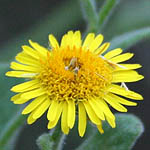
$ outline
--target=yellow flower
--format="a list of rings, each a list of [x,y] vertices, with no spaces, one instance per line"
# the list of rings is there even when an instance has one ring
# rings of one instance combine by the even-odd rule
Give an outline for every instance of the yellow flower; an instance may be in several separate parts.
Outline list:
[[[127,100],[124,98],[129,98],[135,100],[141,100],[143,99],[141,95],[128,89],[124,82],[134,82],[143,79],[143,76],[138,74],[134,69],[140,68],[142,66],[138,64],[125,64],[121,63],[131,58],[134,54],[130,53],[121,54],[123,49],[117,48],[105,54],[104,53],[109,47],[110,43],[106,43],[102,44],[103,38],[102,34],[96,35],[90,32],[82,43],[80,31],[72,32],[74,31],[70,31],[63,36],[60,45],[53,35],[49,35],[50,49],[45,48],[29,40],[29,42],[32,47],[26,46],[22,46],[23,51],[16,56],[16,63],[15,61],[11,63],[11,68],[15,71],[10,71],[5,74],[8,76],[22,78],[29,80],[19,85],[14,86],[11,90],[17,94],[10,99],[16,104],[22,104],[28,102],[29,103],[22,112],[22,114],[29,114],[27,121],[29,125],[34,122],[47,111],[47,119],[49,120],[48,129],[54,128],[57,124],[58,121],[61,117],[61,125],[62,131],[66,134],[68,134],[70,129],[74,126],[77,114],[78,118],[78,127],[79,135],[83,136],[86,129],[87,119],[89,119],[93,124],[97,126],[98,130],[102,133],[104,132],[102,128],[102,121],[107,120],[111,127],[115,129],[115,117],[109,108],[108,104],[118,111],[123,112],[127,112],[127,109],[122,105],[132,106],[136,106],[136,103]]]

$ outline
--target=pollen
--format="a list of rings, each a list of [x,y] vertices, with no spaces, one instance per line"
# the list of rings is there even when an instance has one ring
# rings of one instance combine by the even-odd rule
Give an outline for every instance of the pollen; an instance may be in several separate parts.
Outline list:
[[[98,56],[82,48],[75,48],[77,47],[69,48],[62,50],[60,48],[56,49],[51,53],[49,52],[47,55],[47,60],[43,63],[42,64],[42,70],[39,76],[37,77],[40,81],[41,85],[45,88],[50,99],[53,99],[59,101],[70,100],[74,100],[75,102],[88,100],[89,98],[96,97],[98,98],[103,96],[104,92],[110,84],[112,79],[112,72],[113,68],[106,63],[103,59]]]

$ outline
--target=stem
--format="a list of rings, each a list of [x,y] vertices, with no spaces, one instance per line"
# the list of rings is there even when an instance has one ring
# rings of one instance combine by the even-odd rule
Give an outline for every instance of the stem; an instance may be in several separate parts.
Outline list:
[[[63,148],[64,141],[66,137],[66,135],[64,135],[61,131],[60,125],[59,127],[58,125],[49,133],[43,134],[37,139],[37,143],[38,147],[42,150],[62,150]]]
[[[22,125],[25,119],[25,117],[19,113],[7,124],[7,125],[3,132],[2,133],[0,137],[0,146],[1,148],[5,146],[9,141],[13,135],[16,130]]]
[[[64,143],[65,138],[66,140],[66,135],[64,134],[62,134],[61,138],[56,149],[57,150],[62,150],[63,148],[63,146],[62,146]]]
[[[62,150],[63,148],[64,140],[66,139],[66,135],[62,133],[61,128],[60,130],[60,126],[57,126],[54,130],[52,134],[52,138],[54,138],[55,142],[54,146],[54,150]]]
[[[98,23],[99,31],[102,30],[102,29],[104,25],[108,20],[108,19],[112,13],[113,11],[113,10],[119,2],[121,0],[109,0],[105,1],[105,2],[103,6],[100,10],[99,15],[98,13],[99,18],[98,21],[99,19]]]
[[[95,0],[80,0],[81,7],[83,12],[83,16],[88,23],[88,32],[95,32],[97,31],[98,19],[97,13],[96,10],[96,4]]]

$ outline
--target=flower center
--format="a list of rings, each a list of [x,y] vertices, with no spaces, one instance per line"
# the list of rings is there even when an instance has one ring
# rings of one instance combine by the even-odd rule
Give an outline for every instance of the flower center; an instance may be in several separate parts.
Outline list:
[[[78,74],[79,69],[81,68],[81,64],[79,62],[78,64],[78,59],[74,57],[72,58],[71,59],[68,66],[65,66],[65,69],[68,70],[69,70],[75,73],[76,74]],[[66,62],[64,59],[64,64]]]
[[[46,61],[41,63],[42,67],[41,74],[37,77],[39,78],[42,85],[42,87],[46,89],[47,93],[52,100],[59,100],[57,101],[68,100],[81,101],[90,99],[92,97],[102,97],[106,89],[111,82],[112,78],[112,74],[113,68],[104,60],[97,55],[96,55],[89,51],[86,51],[82,48],[72,48],[72,49],[68,47],[69,48],[63,49],[64,48],[55,49],[51,52],[48,52],[47,59]]]

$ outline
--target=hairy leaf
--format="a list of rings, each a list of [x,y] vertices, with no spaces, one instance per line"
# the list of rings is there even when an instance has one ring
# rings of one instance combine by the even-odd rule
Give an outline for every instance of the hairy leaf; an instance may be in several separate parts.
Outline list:
[[[97,130],[95,132],[91,133],[91,135],[83,144],[79,146],[76,150],[85,150],[83,149],[90,150],[131,150],[131,149],[135,143],[138,137],[142,134],[144,129],[143,126],[142,122],[135,116],[130,114],[117,114],[116,117],[116,121],[117,127],[113,129],[108,125],[109,124],[104,123],[104,134],[100,134]]]

